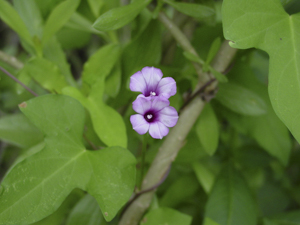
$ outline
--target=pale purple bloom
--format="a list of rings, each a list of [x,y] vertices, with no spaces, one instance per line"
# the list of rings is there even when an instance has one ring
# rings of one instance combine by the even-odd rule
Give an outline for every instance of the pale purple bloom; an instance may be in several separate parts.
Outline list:
[[[162,78],[163,74],[162,74],[161,70],[153,67],[144,67],[142,70],[137,72],[131,76],[130,81],[130,87],[131,91],[140,92],[143,94],[138,96],[140,97],[143,96],[148,97],[161,96],[167,98],[176,94],[176,83],[174,79],[170,77],[168,77]]]
[[[138,114],[132,115],[130,118],[133,128],[136,131],[140,134],[145,134],[149,129],[149,134],[154,138],[161,139],[168,134],[169,130],[168,127],[172,127],[175,126],[178,120],[178,114],[175,108],[169,106],[169,100],[163,97],[146,98],[144,97],[138,97],[133,103],[133,108]]]

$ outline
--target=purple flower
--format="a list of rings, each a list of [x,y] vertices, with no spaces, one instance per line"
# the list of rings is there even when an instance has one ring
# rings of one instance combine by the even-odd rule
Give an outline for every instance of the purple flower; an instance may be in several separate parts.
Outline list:
[[[169,102],[167,98],[161,97],[147,98],[141,97],[136,99],[133,103],[133,108],[138,114],[132,115],[130,118],[133,128],[136,131],[140,134],[145,134],[149,129],[149,134],[154,138],[161,139],[168,134],[169,131],[168,127],[172,127],[175,126],[178,120],[178,114],[175,108],[169,106]]]
[[[131,91],[140,92],[146,97],[162,96],[168,99],[171,95],[172,96],[176,94],[176,83],[174,79],[170,77],[162,78],[163,74],[162,74],[161,70],[153,67],[144,67],[142,70],[137,72],[131,76],[130,81],[130,87]]]

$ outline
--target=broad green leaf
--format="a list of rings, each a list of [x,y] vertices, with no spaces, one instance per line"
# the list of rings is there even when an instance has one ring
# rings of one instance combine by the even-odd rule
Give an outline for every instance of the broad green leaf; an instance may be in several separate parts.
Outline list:
[[[206,104],[196,124],[196,131],[200,141],[205,150],[209,155],[213,155],[217,149],[219,141],[219,124],[216,116],[210,104]]]
[[[1,184],[3,191],[0,196],[0,224],[29,224],[39,220],[54,212],[74,188],[79,188],[86,191],[91,195],[95,197],[106,220],[110,221],[115,216],[117,212],[128,200],[132,193],[135,182],[135,159],[128,150],[120,147],[113,147],[107,148],[97,151],[89,151],[85,149],[82,143],[82,136],[84,125],[84,117],[85,113],[84,109],[78,101],[67,96],[57,95],[45,95],[30,100],[21,104],[20,109],[46,136],[45,141],[46,145],[43,150],[27,158],[15,166],[5,178]]]
[[[266,105],[263,99],[262,99],[255,93],[237,84],[233,83],[221,83],[223,84],[219,84],[219,89],[216,98],[220,103],[228,108],[233,111],[241,114],[244,115],[256,116],[266,114]]]
[[[107,224],[102,215],[99,206],[96,201],[95,198],[88,194],[87,194],[78,202],[72,210],[66,223],[68,225],[105,225]]]
[[[35,1],[36,0],[13,0],[14,6],[14,7],[26,25],[27,29],[31,35],[32,36],[36,36],[39,38],[41,38],[43,27],[43,20],[39,9]]]
[[[296,139],[300,142],[300,125],[299,118],[300,106],[299,101],[300,97],[300,93],[299,89],[300,85],[300,67],[299,69],[300,61],[299,53],[300,51],[299,33],[300,19],[300,14],[290,15],[286,13],[278,0],[267,0],[263,1],[257,0],[242,1],[236,0],[224,0],[222,13],[224,21],[224,34],[226,39],[231,40],[231,46],[237,48],[243,49],[255,47],[265,51],[270,55],[269,78],[269,95],[274,109],[276,113],[289,129]]]
[[[17,32],[19,36],[25,40],[30,46],[33,46],[34,45],[30,34],[26,27],[25,23],[23,21],[19,15],[13,7],[5,0],[0,0],[0,18],[9,26],[16,32]]]
[[[66,56],[60,45],[60,44],[55,37],[54,37],[50,39],[43,47],[44,58],[54,63],[58,67],[60,72],[65,78],[68,83],[69,84],[76,87],[77,85],[72,75],[70,70],[70,66],[67,61]]]
[[[163,0],[177,10],[189,16],[193,17],[197,19],[203,19],[211,17],[215,15],[215,11],[214,9],[203,5],[190,3],[184,3],[176,2],[169,0]]]
[[[80,0],[65,0],[55,7],[49,16],[45,24],[44,31],[42,38],[42,42],[45,43],[66,23],[70,18],[75,11],[80,2]]]
[[[87,85],[82,87],[85,88],[91,89],[92,86],[99,82],[103,84],[103,89],[101,90],[102,94],[98,97],[101,99],[104,92],[104,85],[105,79],[109,74],[112,70],[118,59],[121,53],[121,50],[119,45],[114,44],[110,44],[101,48],[89,58],[89,60],[85,63],[84,68],[82,75],[82,76],[83,85]]]
[[[193,175],[190,175],[186,176],[182,176],[176,180],[175,181],[167,190],[160,200],[159,205],[163,207],[172,207],[172,208],[176,207],[181,203],[185,201],[188,198],[196,194],[197,191],[199,187],[199,185],[195,176]],[[188,186],[186,185],[189,184]],[[184,190],[186,191],[181,191]]]
[[[182,213],[170,208],[166,208],[162,207],[151,211],[146,214],[142,220],[140,224],[143,225],[166,225],[164,224],[173,225],[190,225],[192,221],[192,217]]]
[[[225,166],[217,178],[215,182],[214,186],[210,194],[206,207],[205,217],[209,218],[221,225],[256,225],[256,206],[251,192],[246,183],[239,173],[229,166]]]
[[[27,148],[32,146],[42,141],[43,139],[43,135],[25,116],[21,114],[12,114],[5,116],[1,117],[0,122],[0,139],[5,142],[7,142],[13,144],[22,148]]]
[[[61,205],[54,213],[43,219],[35,223],[31,224],[32,225],[59,225],[64,224],[64,223],[66,219],[67,215],[75,204],[81,199],[84,194],[83,191],[82,191],[78,189],[73,190],[70,194],[64,201]]]
[[[150,0],[137,0],[132,3],[128,5],[122,7],[116,8],[114,8],[101,15],[95,22],[93,26],[95,28],[100,31],[104,31],[115,30],[122,27],[130,22],[152,1]]]
[[[31,60],[27,62],[22,70],[22,72],[26,73],[32,77],[35,80],[44,88],[49,91],[54,92],[61,93],[62,88],[63,88],[68,85],[66,81],[64,76],[60,73],[59,68],[53,63],[45,59],[41,58],[32,58]]]
[[[200,162],[197,162],[193,163],[193,168],[196,175],[198,179],[198,180],[206,193],[210,193],[211,190],[213,186],[215,179],[215,174],[211,172],[211,170],[201,163]]]
[[[127,139],[126,128],[123,120],[120,114],[112,108],[108,106],[103,102],[102,98],[104,87],[104,82],[99,82],[95,85],[94,85],[90,95],[86,98],[80,93],[78,89],[71,87],[67,87],[63,89],[63,93],[76,99],[89,111],[93,124],[94,129],[100,139],[108,146],[118,146],[127,147]]]

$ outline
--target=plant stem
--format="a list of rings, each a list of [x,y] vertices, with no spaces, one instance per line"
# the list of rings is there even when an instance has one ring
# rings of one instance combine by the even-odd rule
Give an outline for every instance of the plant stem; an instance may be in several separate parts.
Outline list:
[[[140,183],[139,188],[141,191],[144,174],[145,164],[145,159],[147,144],[147,135],[146,133],[143,137],[142,151],[141,154],[141,175],[140,179],[141,179]]]
[[[184,144],[184,140],[192,128],[203,108],[205,103],[200,96],[196,96],[181,112],[178,122],[165,139],[149,169],[143,181],[142,191],[150,188],[157,184],[166,173],[172,163],[175,159],[179,151]],[[148,192],[141,195],[134,201],[130,204],[120,220],[119,225],[137,225],[150,204],[154,194],[155,190]],[[230,62],[236,53],[236,49],[232,49],[228,44],[228,40],[224,42],[211,65],[219,72],[223,72],[228,66]],[[209,74],[205,75],[209,77]]]
[[[8,64],[14,68],[16,69],[20,69],[24,67],[22,66],[24,66],[22,62],[18,61],[15,57],[8,55],[5,53],[1,51],[0,52],[0,60]]]
[[[0,70],[3,72],[12,79],[16,82],[18,83],[33,95],[37,97],[39,95],[37,94],[32,90],[24,84],[18,79],[14,76],[11,74],[6,70],[0,66]]]

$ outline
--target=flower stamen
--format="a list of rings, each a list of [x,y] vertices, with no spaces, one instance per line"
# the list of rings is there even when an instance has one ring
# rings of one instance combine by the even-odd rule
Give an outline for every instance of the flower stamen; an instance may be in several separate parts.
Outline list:
[[[150,95],[152,96],[156,96],[156,92],[152,91],[150,91]]]

